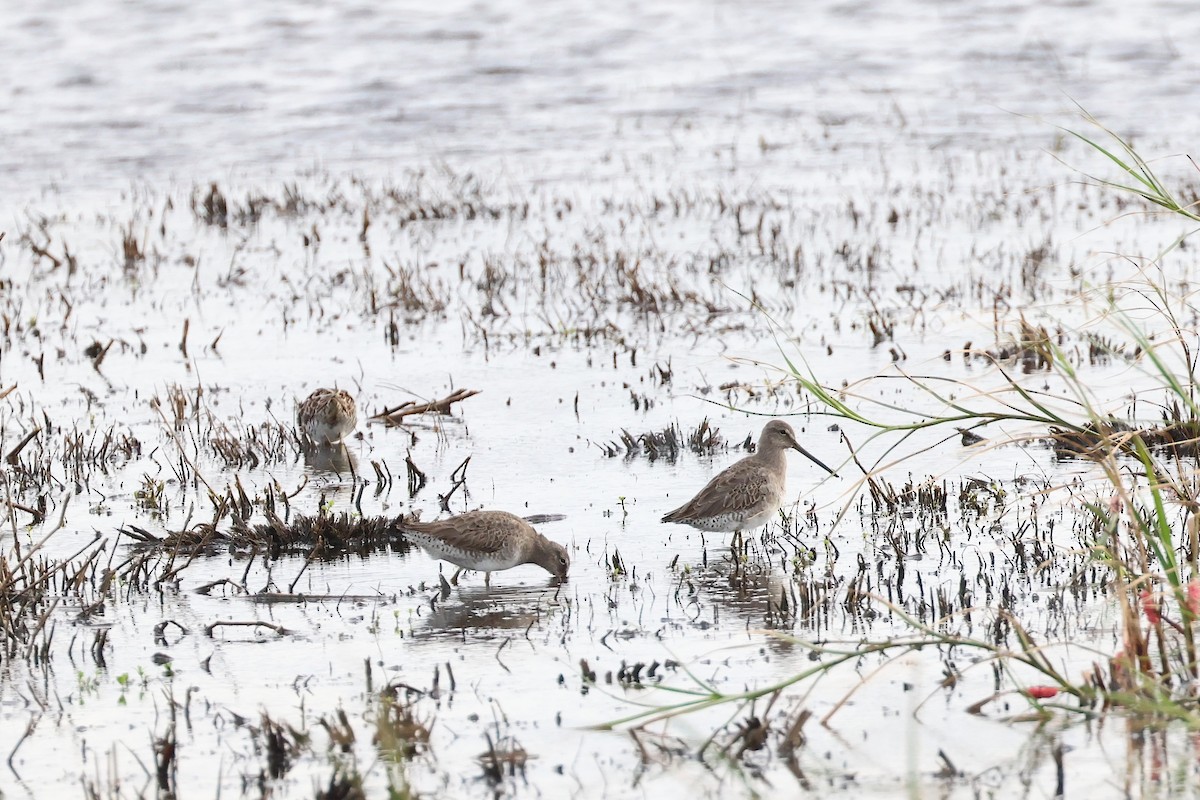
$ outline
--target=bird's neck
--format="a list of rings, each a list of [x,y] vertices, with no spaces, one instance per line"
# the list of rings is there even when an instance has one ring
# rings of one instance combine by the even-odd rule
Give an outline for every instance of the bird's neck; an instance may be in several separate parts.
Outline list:
[[[760,449],[758,455],[761,462],[774,469],[778,469],[786,465],[786,455],[784,451],[779,449]]]

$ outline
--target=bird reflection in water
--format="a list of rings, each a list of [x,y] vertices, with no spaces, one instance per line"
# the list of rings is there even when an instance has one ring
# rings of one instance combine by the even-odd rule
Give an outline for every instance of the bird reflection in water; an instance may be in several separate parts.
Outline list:
[[[547,617],[559,603],[557,599],[561,588],[553,578],[545,582],[526,586],[459,587],[451,599],[448,585],[443,584],[442,591],[433,599],[433,606],[426,620],[426,627],[432,631],[462,633],[468,629],[481,632],[526,629]]]
[[[306,467],[315,472],[330,472],[340,474],[350,473],[357,474],[357,462],[354,455],[345,447],[340,445],[336,447],[306,448],[303,454]]]

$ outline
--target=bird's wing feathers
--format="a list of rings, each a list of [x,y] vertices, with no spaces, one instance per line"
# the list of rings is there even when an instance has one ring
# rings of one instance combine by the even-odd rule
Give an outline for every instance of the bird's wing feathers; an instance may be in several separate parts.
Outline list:
[[[470,512],[459,516],[424,523],[416,522],[404,523],[404,528],[436,538],[451,546],[465,551],[483,554],[499,554],[507,543],[507,538],[497,526],[497,520],[488,517],[489,512]]]
[[[752,509],[759,504],[768,492],[768,477],[755,463],[747,459],[736,463],[717,475],[688,503],[667,515],[670,519],[700,519],[717,516],[724,513],[738,512]]]

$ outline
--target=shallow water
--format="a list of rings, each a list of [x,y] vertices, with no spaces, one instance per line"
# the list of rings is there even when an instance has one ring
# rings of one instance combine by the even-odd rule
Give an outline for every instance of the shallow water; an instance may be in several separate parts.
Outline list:
[[[390,174],[447,160],[454,169],[481,168],[514,180],[622,177],[643,157],[656,157],[693,175],[746,170],[762,137],[772,148],[772,162],[788,167],[781,183],[843,173],[851,162],[883,156],[903,171],[909,148],[967,154],[1032,152],[1054,135],[1043,124],[1023,117],[1069,113],[1073,100],[1119,129],[1146,136],[1179,131],[1177,108],[1191,98],[1198,21],[1186,3],[1086,2],[925,6],[901,0],[859,6],[839,2],[738,4],[678,1],[599,8],[576,2],[487,5],[459,1],[437,5],[291,2],[264,8],[238,3],[126,3],[120,11],[85,1],[13,9],[0,37],[7,62],[1,167],[10,204],[53,185],[63,191],[243,175],[289,177],[314,163],[339,172]]]
[[[0,154],[3,308],[0,433],[5,454],[35,426],[43,429],[4,473],[14,501],[48,510],[41,526],[17,511],[12,528],[25,551],[63,519],[44,551],[60,559],[82,549],[117,567],[133,556],[122,525],[162,534],[212,517],[210,494],[291,495],[291,513],[436,514],[454,470],[469,456],[468,480],[449,505],[565,516],[539,528],[572,549],[572,577],[561,589],[529,566],[437,593],[439,565],[414,552],[315,560],[205,556],[150,593],[128,577],[105,593],[92,584],[59,597],[46,661],[22,656],[0,663],[0,704],[13,744],[29,728],[0,784],[5,794],[45,796],[84,784],[103,797],[155,791],[154,741],[175,726],[178,794],[308,796],[352,763],[374,795],[388,783],[389,757],[372,740],[378,690],[398,681],[431,734],[430,748],[407,763],[404,779],[426,796],[803,793],[1054,794],[1058,746],[1071,791],[1170,794],[1193,790],[1194,740],[1182,731],[1144,732],[1120,719],[1012,722],[1028,703],[1009,694],[972,716],[967,707],[1012,684],[970,652],[909,652],[886,667],[870,656],[789,690],[769,713],[813,711],[794,765],[770,747],[735,758],[738,740],[725,728],[700,760],[696,750],[734,711],[725,706],[631,736],[591,728],[621,717],[703,679],[726,692],[767,685],[813,665],[807,646],[904,635],[912,630],[878,602],[856,610],[847,593],[864,565],[868,588],[931,622],[939,590],[953,598],[966,581],[971,606],[1010,608],[1075,673],[1120,647],[1115,611],[1101,590],[1064,591],[1082,545],[1078,509],[1097,492],[1089,465],[1056,460],[1048,444],[987,449],[921,436],[890,453],[862,428],[832,423],[781,372],[785,357],[802,361],[831,388],[898,371],[999,385],[995,370],[959,351],[1001,347],[1021,320],[1115,335],[1096,285],[1138,276],[1129,258],[1156,254],[1185,228],[1137,215],[1060,163],[1103,166],[1036,116],[1070,120],[1071,98],[1157,154],[1182,151],[1195,136],[1177,110],[1191,98],[1196,16],[1177,4],[1016,4],[969,10],[899,3],[841,4],[545,6],[205,5],[127,4],[120,15],[89,2],[15,10],[0,34],[7,65]],[[735,570],[725,539],[657,521],[737,456],[768,414],[790,414],[807,448],[840,470],[836,481],[800,457],[790,459],[789,529],[775,525]],[[445,417],[421,417],[404,431],[363,424],[347,448],[355,469],[327,470],[270,433],[313,387],[335,384],[356,394],[361,414],[464,387],[482,390]],[[873,509],[849,450],[870,470],[915,452],[886,479],[947,482],[948,514]],[[708,417],[729,447],[667,460],[605,453],[622,434],[694,427]],[[1141,363],[1086,359],[1087,341],[1062,334],[1095,391],[1118,411],[1146,379]],[[281,775],[270,775],[262,713],[312,738]],[[516,742],[530,757],[524,768],[489,783],[478,761],[491,742]],[[865,385],[856,403],[930,404],[902,380]],[[231,586],[195,591],[224,577],[257,591],[305,593],[308,602],[255,602]],[[258,429],[258,466],[228,461],[214,442],[248,442],[246,428]],[[214,181],[230,203],[227,226],[205,223],[202,203]],[[972,478],[1004,488],[982,512],[958,489]],[[991,620],[951,600],[956,620],[981,637]],[[1187,257],[1169,262],[1174,289],[1187,295],[1194,279]],[[405,488],[406,455],[430,477],[414,497]],[[1056,395],[1063,387],[1035,369],[1029,385]],[[1026,554],[1040,544],[1058,556],[1048,569]],[[259,619],[287,630],[217,627]],[[98,449],[108,431],[126,452]],[[174,426],[171,387],[185,400]],[[940,688],[948,662],[963,673]],[[160,503],[137,494],[161,483]]]

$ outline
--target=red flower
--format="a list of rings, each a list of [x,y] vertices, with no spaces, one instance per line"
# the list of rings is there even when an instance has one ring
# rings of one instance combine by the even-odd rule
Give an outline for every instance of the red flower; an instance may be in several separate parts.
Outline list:
[[[1186,606],[1193,616],[1200,616],[1200,581],[1193,579],[1187,584],[1186,591]]]
[[[1161,620],[1160,606],[1158,601],[1150,590],[1142,589],[1139,595],[1143,611],[1146,617],[1151,624],[1158,624]]]
[[[1053,697],[1059,693],[1059,687],[1040,685],[1029,687],[1025,690],[1025,694],[1030,697],[1036,699],[1045,699]]]

